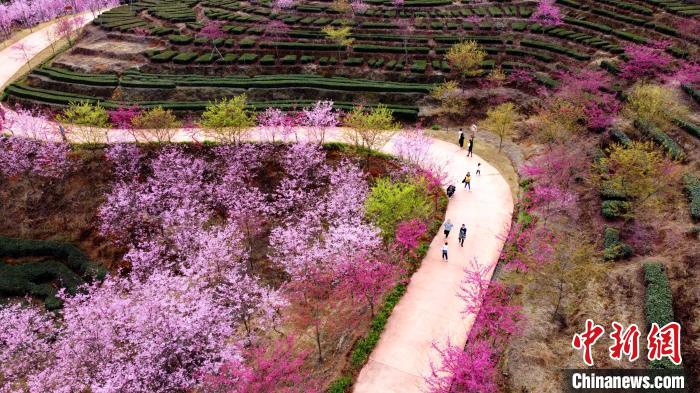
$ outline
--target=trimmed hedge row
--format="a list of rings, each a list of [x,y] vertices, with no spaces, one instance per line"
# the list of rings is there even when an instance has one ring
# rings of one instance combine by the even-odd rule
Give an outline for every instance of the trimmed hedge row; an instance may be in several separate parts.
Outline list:
[[[605,260],[617,260],[629,258],[632,255],[633,251],[632,247],[620,240],[620,230],[610,227],[606,227],[604,233],[604,251],[603,255]]]
[[[51,67],[41,67],[34,70],[33,73],[39,75],[58,81],[69,83],[81,84],[97,86],[116,87],[119,81],[118,77],[113,74],[89,74],[79,73]]]
[[[531,47],[542,49],[565,55],[573,58],[577,60],[584,61],[590,60],[590,55],[580,53],[576,51],[554,44],[546,42],[527,39],[523,39],[519,42],[522,46]]]
[[[18,258],[42,256],[52,257],[63,260],[66,266],[82,275],[98,279],[104,278],[106,274],[106,270],[100,266],[96,265],[90,261],[84,253],[76,247],[67,243],[52,241],[32,240],[4,237],[0,236],[0,258]]]
[[[616,128],[610,131],[610,135],[613,140],[618,143],[626,147],[630,145],[632,142],[631,138],[628,136],[622,131]]]
[[[56,297],[58,292],[57,288],[50,284],[54,282],[66,289],[70,294],[74,294],[79,286],[85,283],[80,277],[62,263],[51,260],[37,262],[31,262],[11,265],[0,262],[0,295],[7,297],[14,296],[19,297],[30,295],[41,299],[44,303],[46,308],[50,310],[59,309],[62,305],[62,301]]]
[[[614,219],[622,217],[627,214],[630,210],[631,206],[629,202],[621,200],[603,200],[601,208],[601,212],[603,216],[608,219]]]
[[[42,103],[66,106],[75,102],[87,102],[93,104],[100,104],[107,109],[116,109],[123,106],[136,105],[146,109],[158,106],[176,111],[204,111],[210,102],[204,101],[177,102],[167,101],[154,101],[120,102],[99,99],[88,96],[23,86],[12,84],[6,90],[6,95]],[[248,102],[248,110],[261,111],[269,107],[273,107],[283,110],[297,110],[314,104],[316,100],[285,100],[281,101]],[[397,118],[408,120],[416,120],[418,113],[418,107],[405,105],[387,104],[388,108],[392,110]],[[355,105],[350,102],[334,102],[335,108],[347,111],[351,110]]]
[[[7,296],[24,296],[29,294],[43,299],[47,308],[52,309],[61,308],[62,302],[56,297],[57,289],[48,282],[54,281],[66,288],[69,293],[74,293],[78,286],[86,281],[101,280],[106,276],[107,271],[102,267],[91,262],[84,253],[72,245],[59,242],[0,237],[0,258],[15,258],[46,257],[58,259],[54,260],[16,264],[11,265],[0,262],[0,294]]]
[[[685,120],[681,119],[674,119],[674,123],[677,125],[682,129],[686,131],[693,136],[697,138],[700,138],[700,126]]]
[[[700,179],[696,176],[688,173],[683,176],[684,187],[688,197],[689,201],[689,208],[691,217],[695,220],[700,220]]]
[[[687,84],[682,84],[682,89],[688,94],[699,104],[700,104],[700,89],[694,88],[691,86]]]
[[[663,264],[656,262],[646,262],[644,266],[645,294],[645,314],[648,332],[653,322],[661,327],[675,320],[673,308],[673,298],[668,277]],[[651,361],[648,368],[680,368],[665,358],[663,361]]]
[[[685,153],[681,146],[667,134],[649,122],[642,121],[638,119],[634,121],[634,126],[648,136],[655,142],[665,149],[670,158],[675,160],[684,161],[686,157]]]

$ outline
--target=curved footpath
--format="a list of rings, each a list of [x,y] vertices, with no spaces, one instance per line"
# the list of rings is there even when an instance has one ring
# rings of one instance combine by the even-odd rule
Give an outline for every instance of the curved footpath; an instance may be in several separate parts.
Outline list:
[[[3,88],[11,82],[11,78],[19,72],[27,63],[26,58],[32,59],[42,52],[54,42],[61,39],[54,39],[53,35],[49,33],[54,29],[55,23],[52,23],[26,36],[12,45],[4,49],[0,53],[0,63],[3,65],[0,68],[0,87]],[[95,17],[91,12],[87,11],[78,15],[83,18],[80,25],[75,28],[81,28],[92,21]],[[20,49],[22,46],[24,50]]]
[[[465,304],[458,296],[465,269],[475,260],[480,267],[495,265],[503,245],[503,239],[509,228],[513,210],[513,199],[508,185],[496,169],[476,156],[467,158],[466,151],[451,143],[435,139],[429,151],[429,160],[444,167],[449,175],[447,181],[454,183],[458,190],[448,203],[446,216],[455,225],[448,239],[449,262],[441,261],[441,248],[445,240],[442,229],[432,242],[420,267],[411,278],[405,294],[395,308],[377,345],[356,381],[355,393],[397,393],[426,392],[424,377],[430,374],[430,363],[439,364],[437,354],[432,347],[433,343],[442,346],[449,340],[453,345],[464,345],[475,316],[462,314]],[[0,52],[0,61],[4,64],[0,73],[0,86],[5,85],[13,75],[24,66],[24,58],[18,49],[10,47]],[[33,45],[32,53],[37,54],[51,44],[43,30],[53,27],[49,26],[22,39],[29,45]],[[199,141],[204,140],[197,130],[183,131],[176,134],[175,141],[192,140],[194,131]],[[123,141],[131,139],[127,132],[110,129],[110,141]],[[457,242],[458,229],[464,222],[469,231],[463,248]],[[468,170],[472,172],[472,192],[465,190],[460,182]],[[328,132],[327,139],[331,141],[342,141],[342,130],[335,129]],[[474,175],[478,161],[482,163],[480,176]],[[391,154],[391,141],[383,150]],[[90,14],[85,23],[92,19]]]

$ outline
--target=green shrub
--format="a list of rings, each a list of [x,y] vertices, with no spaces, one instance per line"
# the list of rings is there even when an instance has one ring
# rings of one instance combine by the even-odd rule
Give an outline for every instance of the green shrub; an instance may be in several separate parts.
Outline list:
[[[281,63],[287,65],[295,64],[297,60],[297,56],[295,55],[286,55],[281,59]]]
[[[607,260],[616,260],[628,258],[632,255],[633,249],[628,245],[620,241],[620,230],[606,226],[604,234],[604,258]]]
[[[242,64],[249,64],[254,63],[257,59],[258,55],[250,53],[247,53],[242,55],[238,58],[238,62]]]
[[[693,136],[697,138],[700,138],[700,126],[685,120],[681,119],[674,119],[674,123],[684,130],[686,131]]]
[[[682,89],[688,94],[699,104],[700,104],[700,89],[696,89],[686,84],[682,84]]]
[[[345,393],[349,392],[352,385],[353,381],[351,376],[343,376],[332,382],[326,391],[326,393]]]
[[[151,57],[151,60],[155,62],[164,63],[169,61],[179,53],[171,50],[167,50],[162,52]]]
[[[170,42],[171,43],[177,45],[184,45],[192,43],[195,39],[191,36],[187,35],[170,35],[168,38]]]
[[[697,176],[690,174],[685,174],[683,177],[684,187],[689,199],[689,206],[691,217],[695,220],[700,220],[700,180]]]
[[[275,59],[274,55],[269,54],[265,54],[260,60],[260,64],[263,65],[269,66],[271,65],[275,65],[276,60]]]
[[[631,206],[629,202],[625,201],[617,200],[603,200],[601,208],[601,212],[604,217],[608,219],[613,219],[617,218],[622,217],[627,214],[630,210]]]
[[[420,187],[414,183],[402,182],[393,182],[387,178],[380,178],[372,188],[365,204],[366,213],[369,219],[373,221],[380,229],[383,237],[387,241],[393,239],[397,224],[401,221],[408,220],[416,218],[421,219],[426,219],[431,212],[431,206],[428,198]]]
[[[198,57],[198,54],[193,52],[184,52],[186,53],[181,53],[176,56],[173,58],[173,62],[179,64],[187,64],[191,63],[194,59]]]
[[[675,160],[684,161],[686,158],[685,152],[681,146],[667,134],[654,125],[648,122],[640,120],[635,120],[634,123],[635,127],[651,138],[655,142],[665,149],[669,157]]]
[[[209,64],[213,62],[215,58],[213,53],[208,53],[200,56],[195,59],[195,63],[202,64]]]
[[[65,243],[0,237],[0,258],[14,258],[19,259],[41,257],[54,258],[57,260],[36,261],[11,265],[0,262],[0,294],[7,296],[21,296],[30,295],[43,299],[47,309],[61,308],[62,302],[56,297],[57,289],[48,283],[54,282],[58,285],[67,289],[68,293],[74,294],[77,288],[86,281],[101,280],[106,276],[106,270],[100,266],[93,264],[82,251],[71,245]]]
[[[622,131],[616,128],[610,131],[610,135],[611,137],[615,142],[620,144],[624,146],[629,146],[632,142],[632,140]]]

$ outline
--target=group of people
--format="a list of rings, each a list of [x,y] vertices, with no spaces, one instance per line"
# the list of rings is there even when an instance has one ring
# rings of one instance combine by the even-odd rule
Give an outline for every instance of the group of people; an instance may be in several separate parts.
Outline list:
[[[467,157],[473,157],[473,150],[475,134],[477,130],[476,125],[472,124],[471,129],[472,133],[468,141],[467,153]],[[460,181],[464,184],[464,188],[471,191],[471,182],[472,178],[471,171],[468,171],[462,181]],[[462,129],[460,128],[458,141],[460,148],[464,148],[465,135]],[[456,187],[450,183],[446,190],[447,196],[451,198],[456,191]],[[481,165],[480,161],[477,165],[475,173],[477,176],[481,174]]]
[[[448,244],[447,239],[454,225],[452,223],[450,219],[447,219],[443,226],[445,237],[445,241],[442,247],[442,258],[446,263],[448,260]],[[467,149],[467,157],[473,157],[473,151],[475,135],[477,128],[473,123],[470,128],[471,130],[471,135],[468,140]],[[466,225],[463,223],[459,229],[458,240],[460,247],[464,247],[464,242],[466,238],[467,230]],[[462,181],[465,189],[471,190],[471,171],[468,171]],[[462,129],[460,127],[458,143],[460,147],[464,149],[465,135]],[[452,197],[456,191],[456,187],[451,184],[447,188],[447,193],[448,197]],[[481,163],[477,163],[475,174],[477,176],[481,174]]]
[[[443,226],[444,229],[445,239],[444,245],[442,247],[442,258],[446,263],[448,260],[448,244],[447,239],[453,227],[453,225],[450,219],[447,219]],[[458,240],[460,247],[464,247],[464,242],[466,238],[467,232],[466,224],[462,224],[459,230]]]

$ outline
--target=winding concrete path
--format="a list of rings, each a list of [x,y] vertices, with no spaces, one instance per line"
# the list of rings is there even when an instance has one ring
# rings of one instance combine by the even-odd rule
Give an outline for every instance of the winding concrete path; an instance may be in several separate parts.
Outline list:
[[[3,88],[13,80],[10,79],[26,66],[28,59],[32,59],[49,47],[52,43],[61,40],[52,33],[55,31],[55,23],[46,26],[26,36],[10,46],[0,51],[0,82],[0,88]],[[92,12],[83,12],[77,16],[83,19],[76,25],[76,29],[81,28],[94,19]],[[71,16],[70,18],[76,18]]]
[[[445,240],[442,229],[432,242],[420,267],[410,280],[406,293],[395,308],[381,337],[367,364],[361,371],[355,385],[355,393],[409,393],[426,391],[424,377],[430,374],[430,364],[440,362],[432,344],[443,345],[449,340],[453,345],[465,345],[475,315],[463,316],[464,302],[457,295],[466,270],[475,259],[480,267],[494,266],[503,245],[503,239],[509,228],[513,209],[513,200],[508,184],[494,167],[483,161],[477,156],[466,158],[466,151],[451,143],[435,139],[429,151],[429,160],[444,167],[449,175],[447,181],[457,185],[457,191],[448,204],[446,215],[455,226],[448,239],[449,262],[441,261],[441,248]],[[15,45],[0,51],[0,61],[3,65],[0,75],[0,86],[5,85],[25,64],[25,58]],[[51,44],[44,30],[53,27],[49,26],[26,37],[20,41],[32,46],[34,56]],[[197,130],[180,130],[173,140],[192,141],[193,131],[198,141],[205,139]],[[132,139],[125,131],[109,130],[111,142]],[[458,228],[464,223],[469,231],[463,248],[457,242]],[[460,182],[468,170],[472,172],[472,191],[465,190]],[[342,129],[328,130],[327,140],[342,141]],[[481,175],[475,175],[476,165],[481,162]],[[383,150],[392,154],[391,141]],[[8,110],[9,118],[14,114]]]

